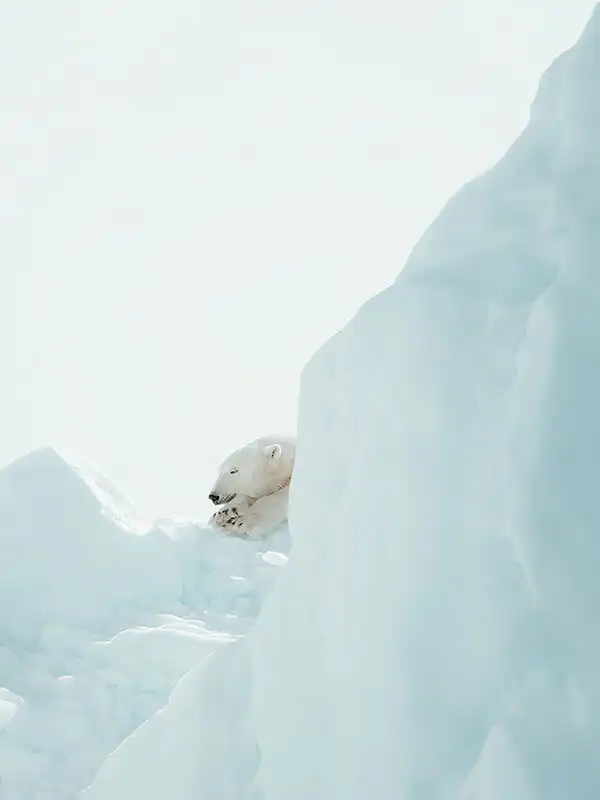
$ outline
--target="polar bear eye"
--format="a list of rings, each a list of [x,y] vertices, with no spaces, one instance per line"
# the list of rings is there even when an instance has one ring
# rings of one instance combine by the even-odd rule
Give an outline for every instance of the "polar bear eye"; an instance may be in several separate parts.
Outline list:
[[[229,472],[230,475],[236,474],[239,470],[239,468],[237,467],[232,467]]]

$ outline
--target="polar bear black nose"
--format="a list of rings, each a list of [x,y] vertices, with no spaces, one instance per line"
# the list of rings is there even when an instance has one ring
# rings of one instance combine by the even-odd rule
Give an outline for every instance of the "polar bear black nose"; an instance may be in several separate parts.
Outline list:
[[[219,500],[219,495],[215,494],[216,493],[213,493],[209,494],[209,500],[211,500],[214,504],[218,504]]]

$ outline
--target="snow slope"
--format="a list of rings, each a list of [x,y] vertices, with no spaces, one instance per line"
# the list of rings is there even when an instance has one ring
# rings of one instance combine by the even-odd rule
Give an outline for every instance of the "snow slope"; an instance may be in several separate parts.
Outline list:
[[[269,541],[280,552],[265,561],[265,544],[229,540],[192,522],[168,520],[153,528],[111,484],[92,467],[48,449],[32,453],[0,471],[0,797],[4,800],[65,800],[79,796],[107,756],[124,738],[165,704],[173,687],[187,671],[224,643],[233,641],[245,632],[254,619],[288,547],[284,531]]]
[[[106,761],[85,800],[160,800],[367,800],[588,800],[600,796],[600,581],[600,512],[597,483],[600,436],[600,10],[596,10],[580,42],[553,64],[541,82],[528,127],[498,165],[463,188],[424,235],[394,286],[366,304],[354,320],[317,354],[303,373],[298,452],[291,498],[292,557],[284,578],[268,599],[250,636],[218,651],[185,677],[165,708]]]

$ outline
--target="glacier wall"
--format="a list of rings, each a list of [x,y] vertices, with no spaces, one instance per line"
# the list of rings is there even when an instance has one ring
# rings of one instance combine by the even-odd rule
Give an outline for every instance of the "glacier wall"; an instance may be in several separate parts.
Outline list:
[[[301,396],[298,457],[292,495],[293,556],[283,585],[265,608],[255,631],[257,673],[264,695],[256,713],[261,759],[258,782],[268,800],[400,800],[562,800],[567,796],[584,800],[600,795],[600,626],[598,463],[600,435],[600,9],[596,10],[579,43],[554,63],[541,82],[528,127],[498,165],[463,188],[424,235],[394,286],[367,303],[354,320],[319,352],[305,370]]]
[[[600,397],[600,137],[600,10],[596,10],[580,41],[553,64],[541,82],[527,128],[499,164],[459,191],[420,241],[394,286],[368,302],[353,321],[318,352],[303,374],[299,420],[299,448],[292,488],[290,522],[295,545],[284,578],[269,596],[250,634],[220,649],[186,675],[162,711],[136,732],[104,763],[85,800],[163,800],[368,800],[588,800],[600,796],[600,665],[598,564],[600,519],[596,486]]]

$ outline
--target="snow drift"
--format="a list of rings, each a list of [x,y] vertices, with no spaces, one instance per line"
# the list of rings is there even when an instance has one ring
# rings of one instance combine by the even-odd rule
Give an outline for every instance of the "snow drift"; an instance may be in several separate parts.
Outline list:
[[[65,800],[79,796],[110,752],[166,703],[174,686],[192,667],[223,644],[234,641],[250,627],[280,564],[284,563],[288,545],[285,530],[268,540],[276,552],[267,558],[265,543],[231,541],[191,521],[166,520],[154,528],[96,469],[50,449],[36,451],[0,471],[0,796],[4,800]]]
[[[182,682],[166,708],[108,759],[89,793],[90,800],[118,800],[130,797],[220,800],[450,800],[587,800],[600,794],[599,729],[600,510],[597,499],[597,461],[600,450],[600,137],[600,14],[597,10],[578,44],[554,63],[542,80],[527,128],[498,165],[469,184],[449,203],[416,248],[394,286],[366,304],[354,320],[316,354],[303,375],[297,459],[291,497],[292,557],[283,580],[271,595],[250,635],[210,657]],[[159,765],[145,776],[128,768],[133,763]],[[168,774],[155,789],[156,774]]]

